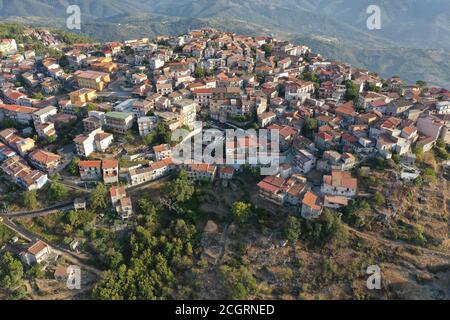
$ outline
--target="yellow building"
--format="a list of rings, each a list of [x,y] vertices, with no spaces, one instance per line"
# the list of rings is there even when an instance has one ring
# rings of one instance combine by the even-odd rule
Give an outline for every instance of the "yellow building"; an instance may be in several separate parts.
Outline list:
[[[110,62],[98,62],[100,63],[95,63],[91,64],[91,68],[94,70],[103,72],[107,72],[109,73],[114,72],[118,70],[118,66],[116,63]]]
[[[82,71],[80,70],[74,73],[79,87],[83,88],[87,88],[94,89],[98,91],[103,91],[107,85],[111,81],[109,73],[102,72],[89,70],[87,71]]]
[[[71,103],[75,105],[83,105],[87,103],[92,102],[96,99],[96,89],[83,88],[81,89],[73,92],[69,94],[70,96]]]

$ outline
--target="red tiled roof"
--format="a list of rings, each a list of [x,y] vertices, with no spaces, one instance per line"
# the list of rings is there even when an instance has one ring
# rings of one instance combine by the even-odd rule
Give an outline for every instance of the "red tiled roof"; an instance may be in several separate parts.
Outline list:
[[[117,160],[113,159],[104,159],[102,162],[102,168],[105,169],[111,169],[116,168],[118,167],[119,163]]]
[[[30,247],[29,247],[27,251],[32,254],[35,255],[36,255],[47,247],[48,245],[44,242],[40,240],[37,241],[37,242]]]
[[[331,175],[326,175],[323,177],[324,181],[324,183],[330,185],[334,187],[341,187],[355,189],[357,188],[357,179],[352,177],[350,173],[349,172],[339,171],[333,171]]]
[[[102,163],[101,160],[87,160],[83,161],[80,161],[78,165],[79,167],[86,168],[92,168],[90,167],[100,168]]]
[[[319,211],[321,208],[320,204],[318,202],[318,197],[313,193],[309,191],[304,195],[304,197],[301,203],[309,207],[316,211]]]

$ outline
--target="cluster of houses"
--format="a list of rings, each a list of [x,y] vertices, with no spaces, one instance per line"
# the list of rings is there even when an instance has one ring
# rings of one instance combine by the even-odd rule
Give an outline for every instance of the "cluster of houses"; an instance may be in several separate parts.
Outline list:
[[[121,176],[132,186],[157,179],[183,167],[194,180],[230,179],[243,163],[228,166],[199,163],[175,165],[169,144],[153,147],[153,161],[128,168],[120,168],[117,161],[109,159],[98,160],[86,159],[94,154],[107,153],[114,141],[114,136],[134,132],[144,137],[150,134],[162,123],[170,132],[183,127],[193,131],[197,118],[206,119],[222,127],[263,128],[279,132],[280,140],[278,173],[263,179],[258,185],[261,197],[278,205],[294,207],[305,217],[318,217],[323,207],[337,208],[344,206],[357,195],[357,180],[349,173],[359,162],[378,155],[389,160],[394,154],[410,156],[413,148],[423,148],[424,152],[430,151],[439,139],[450,144],[450,92],[444,89],[404,84],[400,78],[395,77],[385,80],[365,69],[353,68],[349,64],[328,60],[306,47],[271,37],[252,37],[206,28],[178,36],[160,36],[153,40],[147,38],[99,45],[87,43],[67,45],[60,49],[65,56],[64,69],[58,60],[26,50],[19,54],[14,39],[0,40],[0,51],[6,58],[0,61],[0,120],[8,119],[21,124],[32,124],[39,137],[57,136],[59,124],[79,120],[84,131],[74,138],[75,153],[84,159],[79,164],[81,179],[116,184]],[[45,183],[45,173],[58,166],[59,157],[44,150],[33,150],[32,142],[11,129],[1,134],[0,156],[3,160],[2,169],[18,183],[35,189]],[[123,190],[111,189],[113,204],[123,216],[127,216],[128,198]],[[235,152],[248,147],[250,142],[226,141],[225,153]],[[321,173],[320,188],[308,177],[312,171]],[[349,85],[356,89],[357,95],[348,99]],[[34,99],[32,93],[39,91],[46,93],[42,99]],[[26,161],[35,166],[36,171],[27,166]]]

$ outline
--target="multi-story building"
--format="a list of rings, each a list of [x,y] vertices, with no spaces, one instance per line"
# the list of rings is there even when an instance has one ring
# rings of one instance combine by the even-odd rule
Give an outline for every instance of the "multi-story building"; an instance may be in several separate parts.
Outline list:
[[[0,104],[0,121],[2,121],[6,118],[10,119],[17,122],[24,124],[28,124],[32,121],[33,117],[33,113],[38,110],[37,108],[21,106],[19,105],[10,105]]]
[[[187,173],[190,179],[194,180],[207,181],[213,181],[215,177],[217,170],[217,166],[215,165],[205,163],[201,163],[199,164],[191,164],[187,166]]]
[[[38,170],[34,170],[30,168],[24,160],[19,156],[14,156],[7,159],[2,163],[1,168],[11,181],[28,190],[34,190],[41,189],[48,181],[48,176],[43,172]]]
[[[111,80],[110,79],[110,75],[107,73],[98,71],[94,71],[90,70],[86,71],[79,70],[74,73],[77,83],[80,88],[87,88],[94,89],[98,91],[103,91]]]
[[[161,160],[172,156],[172,151],[169,145],[167,144],[162,144],[153,147],[153,150],[155,154],[155,157],[156,161],[161,161]]]
[[[173,104],[177,107],[180,117],[180,121],[182,125],[186,125],[192,128],[194,125],[196,118],[197,107],[197,103],[193,100],[187,99],[181,99],[177,101]]]
[[[166,158],[162,160],[151,164],[147,167],[144,167],[130,170],[128,179],[132,186],[137,185],[158,179],[167,175],[174,171],[176,168],[171,158]]]
[[[115,132],[123,134],[125,133],[132,127],[133,123],[133,113],[119,112],[112,111],[114,112],[109,112],[105,114],[106,125],[108,129],[109,129]]]
[[[301,150],[297,150],[294,158],[295,170],[303,174],[307,174],[308,173],[315,168],[316,164],[316,157],[310,152],[304,149],[299,149]]]
[[[49,106],[43,108],[36,111],[32,114],[33,120],[35,125],[40,124],[42,124],[48,122],[52,117],[53,116],[57,114],[57,108],[53,106]]]
[[[132,204],[131,199],[127,196],[126,191],[124,186],[114,186],[110,188],[110,192],[111,202],[117,213],[122,219],[127,219],[131,216],[133,211],[132,208]]]
[[[147,135],[156,128],[157,122],[157,118],[155,117],[141,117],[137,120],[139,132],[140,136],[145,136]]]
[[[41,170],[45,172],[52,172],[57,169],[58,165],[59,165],[61,160],[61,156],[41,149],[37,149],[29,154],[29,158],[31,163],[36,167]]]
[[[53,122],[46,122],[48,123],[44,123],[35,125],[35,128],[36,132],[40,138],[46,138],[54,136],[56,136],[56,131],[55,126]]]
[[[444,122],[440,119],[436,117],[432,116],[423,116],[425,117],[420,117],[417,121],[417,129],[421,134],[425,135],[434,139],[438,139],[440,137],[442,129],[444,128]]]
[[[83,127],[84,132],[91,132],[102,127],[102,124],[101,119],[98,118],[93,116],[90,116],[86,118],[85,117],[82,121]]]
[[[132,111],[133,113],[137,118],[146,116],[149,111],[154,107],[154,105],[151,101],[147,100],[138,100],[132,103]]]
[[[113,135],[109,133],[103,132],[99,132],[101,133],[98,133],[94,136],[95,150],[101,152],[105,152],[110,145],[112,144],[113,140]]]
[[[95,101],[96,97],[97,97],[96,93],[96,89],[84,88],[80,88],[82,89],[72,92],[69,94],[71,103],[74,105],[82,106],[86,104],[87,103]]]
[[[52,254],[52,251],[50,246],[44,242],[40,240],[38,240],[25,251],[20,254],[21,260],[28,265],[32,265],[36,263],[40,264],[44,262],[48,259],[49,259]]]
[[[90,181],[97,181],[101,180],[102,174],[102,161],[100,160],[88,160],[84,161],[80,161],[78,164],[81,180]]]
[[[103,152],[112,144],[113,140],[113,135],[109,133],[104,132],[101,128],[98,128],[88,134],[84,134],[76,136],[73,140],[75,144],[76,153],[81,156],[87,157],[95,151]]]
[[[357,179],[352,177],[349,172],[341,171],[332,171],[331,175],[323,175],[323,183],[321,187],[321,191],[323,194],[330,195],[350,197],[355,197],[357,193]]]
[[[302,217],[306,218],[307,219],[315,218],[319,217],[321,213],[323,208],[321,203],[319,197],[309,190],[304,196],[302,202],[302,206],[301,213]]]
[[[102,167],[103,179],[105,183],[105,184],[109,184],[116,183],[119,181],[119,163],[117,160],[113,159],[104,159],[102,162]]]

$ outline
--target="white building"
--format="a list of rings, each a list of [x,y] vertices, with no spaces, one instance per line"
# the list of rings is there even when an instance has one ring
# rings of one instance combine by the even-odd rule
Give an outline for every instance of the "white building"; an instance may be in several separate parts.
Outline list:
[[[144,136],[148,135],[151,131],[155,129],[157,124],[157,118],[155,117],[141,117],[137,120],[139,132],[140,136]]]
[[[316,164],[316,158],[313,154],[306,150],[302,149],[297,151],[294,161],[296,171],[302,173],[302,174],[306,174],[315,168]]]
[[[436,109],[438,114],[450,114],[450,101],[441,101],[443,102],[438,102],[436,105]]]
[[[420,117],[417,121],[417,129],[421,134],[425,135],[434,139],[438,139],[441,133],[442,128],[444,127],[444,123],[438,118],[433,116],[428,116],[424,117]]]
[[[46,261],[51,255],[52,252],[50,246],[44,242],[40,240],[39,240],[31,246],[25,251],[21,253],[21,260],[25,263],[29,265],[31,265],[37,263],[41,264],[41,263]]]
[[[0,53],[3,55],[9,55],[17,53],[17,44],[15,39],[1,39],[0,42]]]
[[[49,106],[35,111],[32,116],[35,125],[40,124],[46,123],[52,116],[57,114],[57,108],[53,106]]]
[[[81,156],[87,157],[95,151],[105,152],[108,147],[112,144],[113,140],[113,135],[109,133],[104,132],[101,128],[98,128],[86,135],[80,135],[74,138],[75,147],[76,149],[76,153]]]
[[[321,187],[321,191],[323,194],[330,195],[350,197],[355,197],[357,193],[357,179],[352,177],[349,172],[341,171],[332,171],[332,175],[323,175],[323,183]]]

